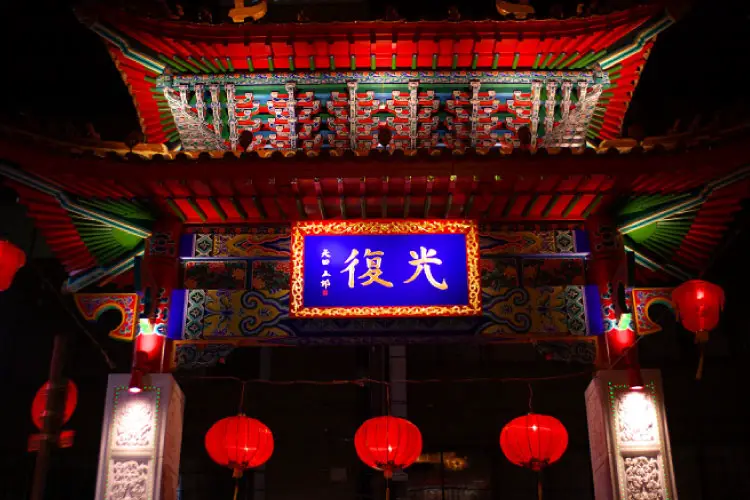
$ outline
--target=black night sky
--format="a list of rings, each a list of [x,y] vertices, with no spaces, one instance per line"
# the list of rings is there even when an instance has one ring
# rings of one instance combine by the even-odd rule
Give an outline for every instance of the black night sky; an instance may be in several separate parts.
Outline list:
[[[105,334],[118,319],[107,314],[95,326],[77,323],[70,300],[57,294],[65,273],[50,256],[11,191],[0,196],[0,232],[38,258],[20,271],[11,290],[0,295],[0,378],[5,388],[0,421],[5,434],[0,445],[0,500],[28,499],[35,456],[26,452],[26,440],[34,430],[29,415],[32,396],[46,379],[54,333],[66,333],[70,340],[65,372],[80,388],[78,408],[67,427],[76,431],[75,446],[54,454],[46,499],[57,500],[93,498],[107,373],[111,372],[99,350],[107,351],[121,373],[129,369],[131,346],[111,340]],[[750,279],[750,213],[743,209],[705,278],[723,286],[727,295],[726,313],[708,348],[704,381],[693,381],[698,352],[690,337],[669,314],[663,314],[664,331],[638,343],[642,366],[662,369],[679,496],[683,500],[750,500],[750,462],[746,370],[750,341],[746,312]],[[80,129],[90,121],[104,139],[120,139],[138,127],[132,102],[100,39],[77,22],[67,2],[41,1],[6,2],[0,9],[0,28],[3,102],[0,121],[21,127],[31,123],[55,128],[69,122]],[[383,486],[371,480],[355,456],[352,437],[360,422],[381,410],[382,393],[355,387],[259,386],[251,386],[246,409],[273,428],[278,447],[267,469],[267,500],[383,499]],[[745,2],[695,2],[688,15],[659,38],[641,80],[626,122],[643,124],[648,134],[663,134],[679,117],[684,125],[698,116],[709,122],[716,111],[735,115],[749,106],[743,75],[750,47],[750,16]],[[428,484],[459,488],[475,484],[477,500],[536,499],[535,476],[506,462],[499,450],[497,436],[504,423],[527,410],[526,384],[434,384],[409,388],[409,417],[422,428],[427,451],[456,451],[467,455],[473,465],[469,476],[453,477],[431,469],[417,470],[413,475]],[[181,467],[183,499],[231,498],[231,473],[211,463],[203,447],[203,436],[212,423],[235,412],[239,393],[237,385],[189,378],[209,373],[200,370],[176,375],[187,396]],[[410,346],[409,379],[530,376],[576,372],[582,367],[542,360],[530,346]],[[545,477],[545,500],[594,499],[583,394],[590,378],[584,377],[535,385],[535,411],[556,415],[567,426],[571,440],[567,454]],[[379,347],[276,348],[272,350],[272,380],[382,378],[383,350]],[[317,21],[332,17],[380,18],[387,3],[373,0],[318,7],[307,1],[304,9]],[[252,378],[258,377],[259,349],[241,349],[210,373]],[[395,4],[408,20],[439,15],[453,2],[412,0]],[[476,0],[459,5],[465,18],[491,17],[492,1]],[[270,19],[286,20],[301,2],[285,1],[283,7],[271,5]],[[252,498],[252,480],[248,477],[239,498]],[[332,469],[346,469],[346,481],[333,481]],[[533,2],[542,13],[556,2]],[[188,11],[198,2],[185,2]]]

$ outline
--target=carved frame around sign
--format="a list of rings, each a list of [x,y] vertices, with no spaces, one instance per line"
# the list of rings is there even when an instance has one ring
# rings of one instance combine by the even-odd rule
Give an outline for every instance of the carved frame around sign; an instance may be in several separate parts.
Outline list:
[[[479,241],[477,224],[473,221],[461,220],[374,220],[370,221],[299,221],[292,226],[291,247],[290,317],[296,318],[367,317],[379,316],[400,317],[435,316],[470,316],[482,314],[481,281],[479,265]],[[303,299],[304,283],[304,237],[310,235],[384,235],[407,234],[462,234],[466,236],[468,295],[468,305],[436,306],[365,306],[343,307],[305,307]]]

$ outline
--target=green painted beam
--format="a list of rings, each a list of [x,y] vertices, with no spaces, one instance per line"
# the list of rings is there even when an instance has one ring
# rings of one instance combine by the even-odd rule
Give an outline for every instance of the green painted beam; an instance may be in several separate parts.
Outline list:
[[[291,72],[294,72],[295,70],[294,56],[289,56],[289,68]]]
[[[228,71],[233,72],[235,71],[231,58],[227,57],[226,58],[226,65],[228,69]]]
[[[451,67],[452,70],[456,70],[458,65],[458,61],[459,57],[457,53],[454,53],[453,55]]]
[[[185,199],[190,206],[196,213],[201,220],[202,222],[206,222],[207,218],[206,214],[203,210],[196,202],[192,197],[189,197]]]
[[[252,199],[254,206],[258,212],[262,220],[263,219],[264,220],[268,218],[267,214],[263,205],[259,198],[256,196],[252,196]]]
[[[513,62],[511,67],[514,71],[517,68],[520,55],[519,53],[515,53]]]
[[[558,64],[568,55],[564,52],[561,52],[558,56],[558,57],[554,59],[554,61],[550,64],[549,69],[556,69]]]
[[[339,198],[339,206],[342,219],[346,220],[347,218],[347,214],[345,198],[342,194]]]
[[[545,206],[543,210],[541,215],[545,218],[548,217],[554,207],[559,199],[560,195],[559,193],[556,193],[552,195],[552,196]]]
[[[532,66],[532,69],[538,69],[539,65],[542,55],[542,53],[538,53]]]
[[[198,61],[192,56],[188,56],[187,61],[198,68],[202,71],[207,73],[211,73],[214,72],[209,69],[209,68]]]
[[[437,68],[438,55],[435,53],[432,58],[432,70],[436,70]]]
[[[315,71],[315,56],[309,56],[309,66],[311,71]]]
[[[356,69],[356,57],[353,55],[351,55],[350,58],[350,69],[351,71],[355,71]]]
[[[392,54],[391,64],[391,68],[392,70],[396,70],[397,63],[396,54]]]
[[[213,197],[209,197],[209,201],[212,206],[223,223],[227,220],[227,215],[226,213],[215,198]]]
[[[248,69],[250,72],[254,72],[255,70],[254,64],[253,64],[251,56],[247,56]]]
[[[370,61],[370,67],[372,71],[375,71],[376,69],[376,56],[373,54],[371,54]]]
[[[248,214],[236,198],[230,196],[229,200],[235,210],[243,220],[247,220],[248,218]]]
[[[174,57],[173,55],[173,60],[187,68],[190,71],[197,74],[201,72],[200,71],[197,66],[193,66],[192,64],[176,55]]]
[[[222,62],[220,58],[217,57],[213,59],[214,63],[214,65],[218,68],[220,72],[226,73],[227,69]]]
[[[205,57],[201,57],[201,62],[204,66],[204,67],[208,68],[209,72],[214,73],[218,73],[223,72],[220,70],[215,66],[206,58]]]
[[[453,199],[453,195],[452,193],[448,193],[445,209],[444,214],[444,218],[447,219],[449,215],[452,208]]]
[[[330,70],[334,71],[336,68],[335,61],[335,57],[332,55],[330,55],[329,58],[329,66]]]
[[[268,56],[267,59],[268,60],[269,72],[274,72],[275,70],[274,61],[272,56]]]
[[[509,197],[507,202],[502,212],[502,217],[508,217],[516,202],[518,196],[517,193],[513,192]]]
[[[174,201],[174,200],[170,198],[166,198],[166,202],[168,206],[181,222],[186,222],[187,218],[186,216]]]
[[[412,70],[416,70],[417,68],[417,54],[413,54],[412,57],[411,64],[411,68]]]
[[[542,69],[546,69],[548,65],[554,54],[553,53],[549,53],[545,59],[541,66]]]
[[[497,70],[499,61],[499,57],[500,57],[499,53],[495,53],[493,57],[492,66],[491,70]]]
[[[557,69],[562,69],[566,68],[569,64],[577,58],[579,57],[580,53],[576,50],[570,57],[560,64],[559,68]]]
[[[538,200],[538,194],[535,193],[527,203],[522,212],[522,217],[528,217],[529,214],[535,205]]]
[[[562,214],[563,217],[568,217],[569,215],[575,207],[581,197],[581,194],[576,193],[573,197],[563,211]]]
[[[471,68],[472,70],[476,70],[478,62],[478,57],[480,56],[476,53],[475,52],[472,58]]]

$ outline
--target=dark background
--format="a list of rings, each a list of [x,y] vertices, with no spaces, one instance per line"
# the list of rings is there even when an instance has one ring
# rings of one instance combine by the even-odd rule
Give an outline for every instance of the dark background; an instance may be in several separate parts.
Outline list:
[[[20,271],[12,289],[0,295],[0,377],[5,389],[0,417],[5,436],[0,442],[0,499],[28,499],[34,456],[25,451],[27,438],[34,430],[28,413],[34,393],[46,379],[53,334],[63,332],[71,337],[65,372],[80,388],[78,408],[67,427],[76,431],[75,447],[55,453],[48,493],[50,499],[93,498],[108,366],[69,313],[70,304],[56,294],[64,275],[8,190],[0,198],[0,232],[38,258]],[[664,314],[665,330],[638,343],[643,366],[662,369],[679,496],[683,500],[750,499],[747,391],[745,369],[750,335],[745,314],[750,274],[747,252],[750,245],[745,209],[706,277],[726,288],[727,305],[720,329],[712,334],[703,382],[693,381],[697,354],[692,338]],[[0,36],[2,51],[2,120],[21,125],[28,119],[54,122],[93,123],[104,139],[120,139],[137,127],[132,102],[100,40],[77,22],[66,3],[44,0],[37,2],[8,2],[0,8]],[[381,412],[382,393],[354,387],[253,386],[248,394],[246,410],[270,426],[276,437],[277,449],[267,468],[267,500],[300,498],[319,499],[383,498],[382,486],[371,481],[354,454],[352,435],[363,419]],[[694,10],[660,37],[644,73],[627,119],[645,125],[648,134],[661,134],[678,118],[710,117],[717,109],[742,109],[744,99],[743,66],[750,46],[745,2],[695,3]],[[461,475],[423,466],[412,469],[410,488],[441,484],[476,488],[476,498],[528,499],[536,497],[533,475],[508,463],[499,451],[498,434],[504,423],[526,411],[528,395],[526,384],[473,384],[412,385],[409,391],[409,417],[422,429],[426,451],[454,451],[469,458],[470,468]],[[239,388],[230,382],[195,380],[200,371],[177,374],[186,396],[182,465],[183,499],[231,498],[231,474],[210,462],[203,448],[203,436],[213,422],[236,412]],[[575,371],[581,368],[540,360],[530,346],[422,346],[409,348],[408,375],[412,379],[500,376],[528,376]],[[569,430],[571,441],[566,456],[546,474],[546,499],[593,499],[583,393],[589,379],[583,378],[534,384],[536,411],[557,416]],[[383,377],[382,348],[274,348],[271,353],[271,377],[278,380]],[[105,315],[97,326],[85,326],[116,362],[118,373],[128,370],[131,346],[107,339],[106,331],[117,319]],[[225,363],[210,372],[257,378],[259,349],[237,350]],[[311,16],[363,12],[362,18],[376,18],[385,10],[382,2],[355,2],[331,7],[305,7]],[[405,1],[398,9],[409,18],[435,16],[447,10],[448,2]],[[492,16],[492,2],[461,3],[465,15]],[[347,470],[344,482],[331,481],[332,468]],[[426,493],[412,492],[411,498],[432,500]],[[551,3],[535,2],[540,11]]]

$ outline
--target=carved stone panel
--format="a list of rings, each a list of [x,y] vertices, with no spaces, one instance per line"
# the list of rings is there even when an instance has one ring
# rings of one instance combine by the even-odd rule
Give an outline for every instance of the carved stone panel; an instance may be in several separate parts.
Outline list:
[[[627,500],[665,500],[664,489],[661,478],[659,463],[658,457],[640,456],[625,458],[624,464]]]
[[[654,443],[658,441],[657,413],[652,397],[642,392],[621,391],[617,396],[615,405],[618,425],[617,431],[620,442],[624,444],[631,443]]]
[[[107,500],[148,500],[150,497],[149,486],[150,481],[149,464],[147,459],[121,459],[115,458],[110,460],[108,474],[107,491],[106,496]]]
[[[137,396],[129,394],[125,397],[121,397],[115,411],[114,426],[112,434],[112,447],[129,449],[138,448],[149,448],[153,446],[156,437],[158,392],[154,391],[145,391]]]

